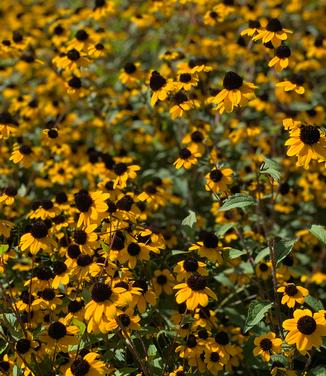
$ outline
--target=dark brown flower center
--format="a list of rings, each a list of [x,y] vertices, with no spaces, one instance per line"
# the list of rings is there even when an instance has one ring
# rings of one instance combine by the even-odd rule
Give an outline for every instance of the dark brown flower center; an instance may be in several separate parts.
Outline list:
[[[198,274],[194,274],[188,278],[187,283],[188,287],[190,287],[193,291],[197,291],[204,290],[207,285],[207,280],[205,277]]]
[[[90,369],[90,365],[85,359],[79,358],[75,360],[74,361],[71,365],[70,369],[72,374],[75,376],[82,376],[87,375],[87,374]]]
[[[304,144],[311,145],[318,143],[318,142],[320,139],[320,131],[318,127],[311,125],[302,125],[300,128],[300,139]]]
[[[112,290],[111,287],[103,283],[95,283],[92,290],[91,295],[93,300],[98,303],[101,303],[107,300],[109,300],[112,294]]]
[[[234,90],[238,89],[242,86],[243,82],[243,80],[237,73],[230,71],[226,73],[226,74],[223,81],[223,87],[228,90]]]
[[[306,335],[310,335],[316,331],[317,326],[316,322],[313,317],[307,315],[302,317],[297,321],[297,328],[301,333]]]
[[[298,291],[297,287],[293,284],[290,284],[285,287],[285,293],[289,296],[294,296],[296,295]]]
[[[272,348],[272,341],[270,339],[266,338],[265,338],[261,340],[259,346],[260,344],[260,348],[264,351],[266,351],[266,352],[271,350]]]

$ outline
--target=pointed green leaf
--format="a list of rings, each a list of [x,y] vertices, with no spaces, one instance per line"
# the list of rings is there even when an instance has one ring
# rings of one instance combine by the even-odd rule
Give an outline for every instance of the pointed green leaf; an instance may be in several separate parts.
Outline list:
[[[225,211],[230,210],[236,208],[242,208],[254,205],[256,205],[256,201],[255,200],[252,196],[243,194],[238,194],[231,196],[225,200],[223,204],[219,209],[221,211]]]
[[[272,307],[273,303],[266,301],[260,301],[256,300],[252,302],[251,302],[248,309],[248,312],[244,328],[244,332],[246,333],[247,332],[256,325],[263,320],[263,319],[265,315],[270,309]]]

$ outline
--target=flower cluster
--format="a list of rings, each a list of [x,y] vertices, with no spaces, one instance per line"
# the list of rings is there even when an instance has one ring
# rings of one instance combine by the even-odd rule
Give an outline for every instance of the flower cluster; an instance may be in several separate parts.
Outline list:
[[[325,375],[326,299],[326,232],[324,219],[326,191],[325,75],[326,51],[325,5],[320,0],[261,0],[175,0],[155,1],[97,0],[77,1],[10,0],[0,2],[0,99],[0,375],[31,376],[115,376],[252,375]]]

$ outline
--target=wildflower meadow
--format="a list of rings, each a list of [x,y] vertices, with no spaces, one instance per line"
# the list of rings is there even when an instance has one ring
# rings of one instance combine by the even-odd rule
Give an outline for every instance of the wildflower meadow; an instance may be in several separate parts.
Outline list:
[[[263,376],[326,376],[326,106],[326,0],[0,0],[0,376],[155,376],[216,375]]]

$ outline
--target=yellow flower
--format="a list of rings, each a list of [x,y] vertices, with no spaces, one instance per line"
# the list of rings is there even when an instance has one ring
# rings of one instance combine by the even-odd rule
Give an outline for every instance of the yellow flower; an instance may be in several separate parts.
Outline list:
[[[0,114],[0,140],[2,139],[6,139],[13,135],[17,132],[18,123],[9,112],[3,112],[1,113]]]
[[[257,264],[255,268],[257,276],[264,280],[266,280],[270,278],[271,276],[271,263],[270,261],[268,262],[261,262],[258,264]]]
[[[287,29],[283,29],[281,22],[276,18],[271,18],[268,22],[266,26],[267,27],[260,30],[259,30],[257,34],[253,38],[254,41],[261,40],[264,44],[269,42],[273,43],[272,44],[275,48],[279,47],[282,41],[286,40],[288,36],[287,34],[289,34],[293,32]]]
[[[85,190],[81,190],[74,196],[76,207],[80,213],[79,218],[77,224],[78,227],[83,224],[87,226],[92,222],[98,222],[99,218],[99,214],[104,213],[108,208],[107,204],[104,201],[110,197],[110,193],[103,193],[100,191],[90,193]]]
[[[292,345],[296,345],[297,351],[304,353],[309,350],[313,347],[319,348],[322,344],[322,336],[326,336],[326,325],[315,312],[314,314],[308,309],[298,309],[294,311],[292,319],[288,319],[283,322],[283,328],[288,331],[285,340],[288,344]]]
[[[276,337],[275,333],[271,332],[270,333],[263,335],[260,336],[255,338],[254,343],[256,347],[254,348],[253,353],[256,357],[260,355],[262,357],[264,361],[269,362],[271,357],[271,354],[275,354],[280,353],[281,349],[282,341],[280,338],[276,338]]]
[[[301,95],[305,93],[305,89],[303,85],[304,84],[304,80],[303,76],[295,74],[293,74],[288,80],[277,83],[276,82],[276,87],[282,88],[286,92],[295,91],[296,93]]]
[[[275,50],[275,57],[269,62],[268,66],[271,67],[275,67],[276,72],[280,72],[284,69],[288,67],[289,62],[289,58],[291,55],[291,51],[289,47],[282,45]]]
[[[277,291],[283,293],[282,299],[280,303],[285,304],[290,308],[294,307],[296,303],[301,304],[305,303],[304,302],[304,297],[308,295],[310,293],[307,289],[300,286],[296,286],[296,285],[292,283],[289,283],[284,286],[279,287]]]
[[[134,307],[135,305],[140,313],[144,313],[146,310],[147,304],[151,304],[153,307],[156,303],[156,296],[154,292],[151,288],[148,287],[146,280],[139,279],[134,282],[133,287],[138,288],[142,291],[140,295],[136,295],[133,301]]]
[[[290,129],[290,137],[285,143],[286,146],[289,146],[287,153],[288,156],[297,156],[297,166],[302,166],[306,169],[308,169],[309,165],[312,160],[315,160],[319,162],[326,162],[326,140],[325,133],[320,127],[313,125],[305,125],[301,124],[300,126]]]
[[[14,198],[17,194],[17,189],[11,186],[6,187],[3,192],[0,196],[0,203],[3,203],[7,205],[13,205],[15,200]]]
[[[194,274],[188,278],[187,283],[182,283],[173,287],[178,290],[176,294],[176,303],[180,304],[186,301],[187,309],[194,311],[199,305],[203,307],[208,306],[208,296],[216,300],[217,298],[215,294],[211,289],[207,287],[207,278],[198,274]]]
[[[189,169],[199,161],[196,159],[202,155],[196,150],[192,150],[192,148],[184,148],[179,151],[179,157],[173,164],[175,165],[176,169],[181,169],[179,168],[184,167],[185,169]]]
[[[153,71],[150,78],[150,87],[153,92],[151,99],[151,105],[154,106],[158,100],[163,101],[168,97],[169,93],[173,90],[175,86],[173,82],[169,81],[169,82],[159,73],[157,71]]]
[[[41,249],[50,251],[55,245],[54,241],[48,237],[48,227],[44,221],[39,220],[32,224],[29,232],[23,235],[20,240],[20,246],[23,251],[29,249],[32,254],[38,253]]]
[[[232,179],[231,174],[232,176],[233,172],[230,168],[220,168],[222,169],[215,168],[205,176],[206,180],[206,183],[205,188],[207,191],[211,191],[215,193],[221,192],[225,192],[228,188],[226,187],[232,183]]]
[[[172,101],[173,99],[174,106],[171,107],[169,111],[170,114],[172,119],[175,119],[183,116],[184,112],[199,107],[199,103],[197,100],[193,99],[189,99],[185,93],[181,91],[179,91],[174,95]]]
[[[214,97],[208,98],[208,103],[212,103],[218,105],[212,109],[217,110],[222,114],[224,111],[228,112],[232,112],[235,107],[241,107],[245,105],[248,101],[254,97],[253,90],[257,87],[253,84],[248,82],[244,82],[242,78],[236,72],[228,71],[223,80],[223,89]]]
[[[206,276],[208,275],[208,271],[206,269],[206,264],[202,262],[196,260],[190,257],[185,260],[178,262],[173,271],[176,273],[176,278],[178,282],[185,280],[189,277],[194,273],[198,273],[201,275]]]
[[[204,361],[206,365],[208,370],[214,375],[217,375],[219,371],[221,371],[226,363],[227,363],[228,357],[224,356],[221,352],[205,348],[204,350],[205,358],[204,356]]]
[[[97,359],[100,356],[94,352],[90,352],[82,357],[81,356],[77,356],[70,366],[66,371],[64,375],[67,376],[73,376],[82,374],[84,376],[95,376],[106,375],[108,371],[106,367],[104,362]]]
[[[174,278],[173,276],[168,269],[163,269],[165,270],[155,270],[154,274],[153,283],[153,287],[156,294],[159,295],[164,291],[167,295],[171,295],[173,292]]]

